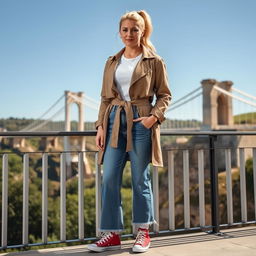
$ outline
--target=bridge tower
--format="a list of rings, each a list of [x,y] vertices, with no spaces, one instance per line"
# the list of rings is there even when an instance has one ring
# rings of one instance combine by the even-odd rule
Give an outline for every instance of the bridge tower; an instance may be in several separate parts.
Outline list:
[[[76,92],[65,91],[65,131],[71,131],[71,124],[70,115],[71,117],[70,110],[71,106],[73,103],[77,104],[79,113],[78,112],[79,117],[78,122],[78,131],[83,131],[84,129],[84,102],[83,104],[84,97],[84,93],[82,92],[74,93]]]
[[[82,92],[74,93],[76,92],[65,91],[65,131],[71,131],[71,105],[75,103],[78,107],[78,131],[84,131],[84,93]],[[86,145],[85,137],[77,136],[79,137],[73,136],[71,138],[67,137],[64,137],[64,147],[65,151],[70,151],[71,141],[73,146],[76,146],[76,150],[85,151],[85,143]],[[86,176],[91,174],[91,170],[85,153],[84,154],[84,168]],[[71,163],[71,157],[67,155],[67,164]],[[71,169],[67,165],[68,170],[71,171]]]
[[[201,81],[203,96],[203,130],[212,130],[217,129],[224,126],[228,127],[233,125],[233,115],[232,98],[214,89],[214,86],[217,86],[231,93],[231,88],[234,82],[230,81],[225,81],[219,82],[214,79],[207,79]]]

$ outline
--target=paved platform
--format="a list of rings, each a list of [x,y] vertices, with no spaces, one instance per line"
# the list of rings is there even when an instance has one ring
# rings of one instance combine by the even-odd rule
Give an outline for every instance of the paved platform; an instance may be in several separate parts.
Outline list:
[[[177,235],[156,237],[152,239],[151,247],[148,252],[142,254],[142,255],[163,256],[227,256],[256,256],[256,227],[252,226],[244,228],[222,230],[223,235],[219,236],[208,234],[203,232]],[[74,246],[49,249],[34,250],[16,253],[5,253],[0,255],[13,255],[22,256],[26,255],[31,256],[58,256],[62,255],[67,256],[82,256],[103,255],[101,256],[110,255],[116,255],[127,256],[131,254],[134,254],[131,249],[133,243],[132,239],[127,241],[123,241],[121,250],[98,253],[89,252],[85,245]]]

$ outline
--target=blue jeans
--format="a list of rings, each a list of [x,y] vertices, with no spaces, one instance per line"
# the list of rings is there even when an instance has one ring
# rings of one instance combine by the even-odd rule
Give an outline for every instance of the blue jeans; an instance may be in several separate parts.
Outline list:
[[[151,129],[146,128],[141,122],[134,122],[132,130],[133,142],[132,151],[126,152],[127,134],[126,129],[127,128],[125,111],[121,109],[119,134],[118,141],[118,147],[116,148],[111,147],[111,135],[117,106],[113,106],[109,116],[105,150],[103,162],[103,173],[102,196],[102,210],[100,231],[123,231],[123,216],[121,195],[120,191],[121,189],[123,169],[129,156],[131,164],[132,187],[133,193],[133,224],[141,225],[146,224],[150,224],[154,222],[153,205],[153,197],[151,185],[151,180],[149,170],[149,165],[151,157]],[[136,106],[132,105],[133,109],[134,119],[139,117]]]

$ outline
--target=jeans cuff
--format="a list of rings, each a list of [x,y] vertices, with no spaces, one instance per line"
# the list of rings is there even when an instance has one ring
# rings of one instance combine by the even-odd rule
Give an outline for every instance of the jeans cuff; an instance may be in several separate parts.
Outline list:
[[[149,229],[150,225],[155,224],[155,225],[159,225],[154,219],[153,221],[144,223],[134,223],[134,222],[132,223],[133,227],[133,232],[135,235],[138,231],[138,228],[144,228]]]
[[[124,229],[99,229],[100,232],[111,232],[120,233],[124,231]]]

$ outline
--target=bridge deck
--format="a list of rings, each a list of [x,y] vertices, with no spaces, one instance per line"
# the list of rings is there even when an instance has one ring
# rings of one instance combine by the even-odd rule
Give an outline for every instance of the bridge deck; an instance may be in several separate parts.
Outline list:
[[[209,234],[203,232],[178,235],[156,237],[152,238],[151,249],[142,255],[152,255],[156,256],[161,255],[176,255],[183,256],[187,255],[192,256],[204,255],[211,256],[237,256],[235,255],[250,256],[256,255],[256,227],[254,226],[243,228],[222,230],[223,234],[224,235],[220,236]],[[20,256],[24,255],[33,256],[54,256],[58,255],[77,256],[84,256],[94,254],[87,250],[86,245],[80,245],[78,246],[62,247],[50,249],[33,250],[19,253],[7,253],[1,255],[16,255]],[[133,243],[133,240],[123,241],[122,249],[118,251],[111,251],[101,253],[97,255],[120,255],[124,256],[132,254],[131,248]]]

